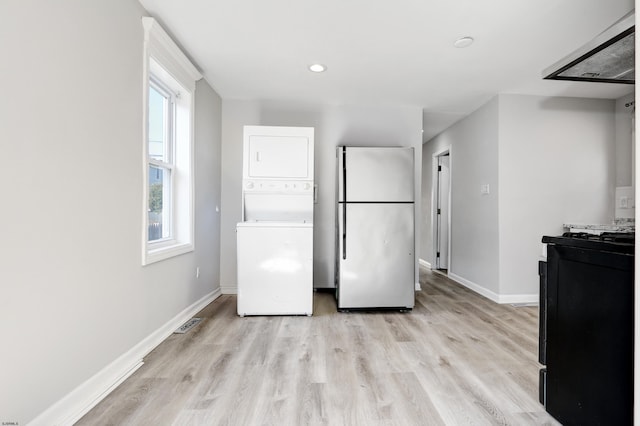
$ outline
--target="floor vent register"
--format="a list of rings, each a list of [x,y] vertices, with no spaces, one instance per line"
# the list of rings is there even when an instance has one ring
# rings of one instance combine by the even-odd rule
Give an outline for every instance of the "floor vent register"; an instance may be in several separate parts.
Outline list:
[[[176,334],[184,334],[188,332],[193,328],[199,323],[201,322],[202,318],[192,318],[173,332]]]

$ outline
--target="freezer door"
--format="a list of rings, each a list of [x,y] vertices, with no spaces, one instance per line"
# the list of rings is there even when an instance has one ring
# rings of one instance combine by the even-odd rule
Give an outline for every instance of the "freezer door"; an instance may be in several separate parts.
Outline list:
[[[386,147],[338,147],[338,201],[344,201],[346,192],[346,201],[353,202],[373,202],[377,201],[392,202],[401,202],[414,201],[414,148]]]
[[[346,209],[338,209],[339,252],[338,305],[339,309],[358,308],[412,308],[414,304],[414,209],[413,203],[397,204],[369,204],[357,203],[346,205]]]

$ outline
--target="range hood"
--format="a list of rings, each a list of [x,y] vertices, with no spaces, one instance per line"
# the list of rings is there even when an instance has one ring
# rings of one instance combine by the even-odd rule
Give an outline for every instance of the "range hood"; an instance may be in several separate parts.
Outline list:
[[[632,11],[626,15],[591,41],[566,57],[547,68],[543,72],[543,79],[633,84],[635,83],[635,15]]]

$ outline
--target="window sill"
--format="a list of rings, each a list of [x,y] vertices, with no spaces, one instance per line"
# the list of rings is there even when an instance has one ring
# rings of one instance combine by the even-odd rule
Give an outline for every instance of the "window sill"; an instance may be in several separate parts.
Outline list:
[[[183,243],[177,242],[171,245],[151,249],[147,248],[146,253],[143,254],[143,266],[147,265],[167,259],[184,254],[190,252],[194,251],[194,247],[192,243]]]

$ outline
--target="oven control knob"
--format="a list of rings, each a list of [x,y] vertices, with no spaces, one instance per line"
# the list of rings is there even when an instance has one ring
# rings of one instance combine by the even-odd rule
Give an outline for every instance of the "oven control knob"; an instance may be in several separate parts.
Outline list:
[[[246,186],[247,189],[252,189],[254,186],[253,182],[248,182]]]
[[[311,187],[310,183],[305,183],[304,188],[305,190],[309,190]]]

